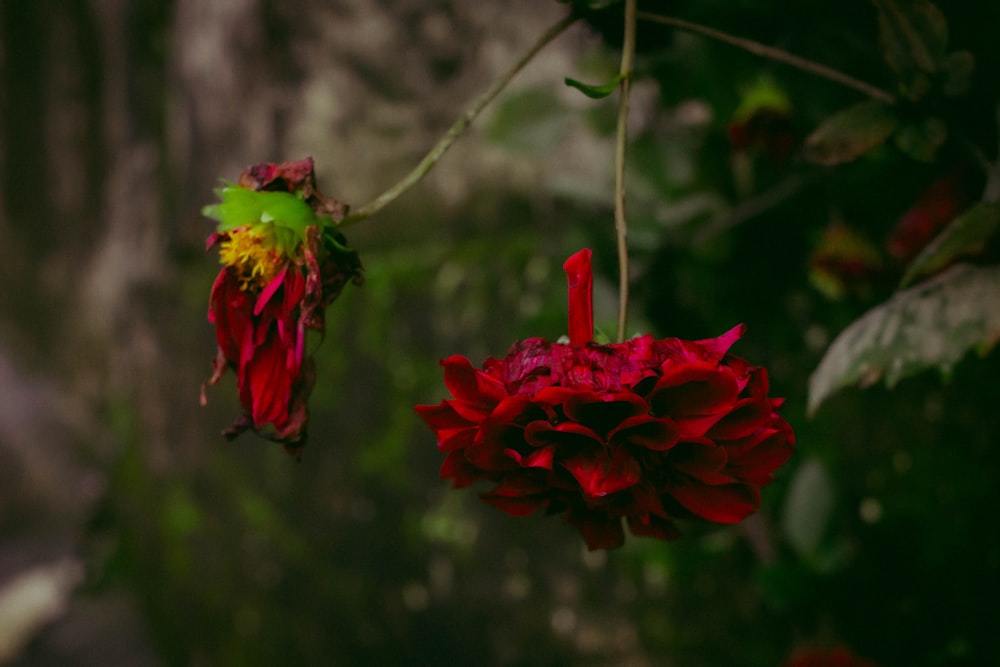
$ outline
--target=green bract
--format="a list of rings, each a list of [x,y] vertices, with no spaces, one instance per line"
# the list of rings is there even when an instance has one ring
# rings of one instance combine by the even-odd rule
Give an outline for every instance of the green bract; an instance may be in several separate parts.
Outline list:
[[[271,225],[278,250],[285,253],[291,252],[305,241],[306,229],[314,225],[322,228],[329,225],[329,221],[316,215],[312,208],[296,195],[285,192],[255,191],[229,184],[214,191],[222,202],[202,208],[203,215],[219,221],[218,232],[228,232],[239,227],[248,226]]]

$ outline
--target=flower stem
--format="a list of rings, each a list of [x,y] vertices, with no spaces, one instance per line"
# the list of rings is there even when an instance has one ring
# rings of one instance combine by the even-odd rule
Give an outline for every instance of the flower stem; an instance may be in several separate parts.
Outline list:
[[[715,29],[673,17],[646,12],[639,12],[638,17],[643,20],[659,23],[691,32],[732,45],[762,57],[786,64],[796,68],[827,79],[858,91],[873,99],[889,104],[896,104],[896,98],[886,91],[829,67],[792,54],[786,51],[744,38],[737,37]]]
[[[580,17],[576,14],[572,13],[556,23],[543,33],[522,57],[507,71],[493,82],[490,87],[479,96],[472,103],[414,169],[394,185],[371,201],[345,217],[340,223],[341,227],[353,225],[367,219],[380,211],[420,181],[436,164],[444,154],[472,123],[480,113],[535,56],[549,43],[562,33]]]
[[[635,42],[637,7],[637,0],[626,0],[623,49],[620,70],[621,79],[616,134],[615,157],[615,223],[619,269],[619,308],[616,338],[618,342],[623,342],[625,338],[629,292],[629,276],[626,217],[625,212],[625,165],[627,138],[627,127],[631,81],[635,51]]]

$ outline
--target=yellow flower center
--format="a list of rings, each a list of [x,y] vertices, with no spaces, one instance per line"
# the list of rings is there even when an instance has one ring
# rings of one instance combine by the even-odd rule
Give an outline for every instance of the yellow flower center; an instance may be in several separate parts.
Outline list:
[[[220,263],[236,269],[243,290],[264,288],[279,272],[286,261],[280,252],[276,249],[274,235],[268,226],[258,226],[258,228],[238,227],[229,232],[229,238],[220,244],[219,251]]]

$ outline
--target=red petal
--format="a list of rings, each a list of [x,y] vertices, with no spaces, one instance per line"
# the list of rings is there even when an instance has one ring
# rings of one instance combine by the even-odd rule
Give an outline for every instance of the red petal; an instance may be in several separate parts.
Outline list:
[[[566,513],[566,521],[577,528],[581,533],[589,550],[618,548],[624,544],[624,534],[620,518],[597,512],[592,512],[576,506]]]
[[[715,338],[695,341],[695,344],[702,348],[709,357],[717,360],[721,360],[735,342],[739,340],[745,332],[746,328],[745,324],[741,323],[723,334]]]
[[[568,285],[568,324],[570,343],[575,346],[584,346],[593,339],[592,285],[593,281],[591,262],[592,253],[588,248],[579,251],[567,259],[563,268],[567,275]]]
[[[602,442],[599,436],[587,427],[573,422],[564,422],[554,426],[547,421],[537,420],[526,425],[524,437],[527,443],[535,447],[543,447],[551,445],[559,445],[575,451],[581,448],[594,449],[602,447]]]
[[[635,485],[641,478],[642,470],[637,460],[623,448],[616,448],[611,452],[601,451],[581,454],[565,459],[562,464],[578,482],[587,496],[593,498],[602,497]]]
[[[628,526],[633,535],[644,537],[651,537],[669,541],[678,538],[681,534],[673,522],[668,519],[653,515],[647,515],[642,517],[628,516]]]
[[[449,405],[447,401],[443,401],[438,405],[417,405],[414,409],[430,428],[436,431],[460,428],[469,426],[470,422],[459,414]]]
[[[553,462],[556,447],[550,447],[541,448],[533,451],[523,460],[522,465],[525,467],[537,467],[552,470]]]
[[[287,264],[261,291],[255,304],[253,314],[260,315],[271,298],[284,283],[285,278],[288,268]]]
[[[452,484],[453,488],[463,488],[484,477],[481,471],[469,464],[461,451],[452,451],[445,459],[440,470],[440,477],[443,479],[453,479]]]
[[[478,431],[475,427],[439,431],[437,435],[438,439],[438,450],[444,452],[449,452],[462,449],[473,445]]]
[[[534,477],[522,476],[505,478],[498,486],[488,493],[480,494],[481,499],[509,514],[516,516],[525,516],[532,513],[538,509],[548,505],[549,498],[538,495],[547,490],[546,485],[538,481]]]
[[[601,435],[606,435],[628,418],[649,413],[649,407],[644,399],[631,392],[598,392],[580,391],[574,393],[564,405],[564,410],[567,417],[586,425]]]
[[[485,502],[512,516],[522,517],[527,516],[548,505],[549,501],[547,498],[523,497],[514,497],[486,494],[480,494],[480,498]]]
[[[249,406],[244,401],[244,408],[249,407],[255,427],[260,427],[269,423],[282,427],[288,418],[288,411],[291,398],[291,390],[294,378],[287,367],[285,351],[276,338],[272,337],[269,343],[255,349],[253,357],[245,366],[244,388],[249,395]]]
[[[669,462],[675,469],[692,477],[706,484],[717,485],[735,481],[732,477],[723,473],[725,467],[728,460],[728,454],[724,448],[711,443],[682,442],[672,449],[669,456]]]
[[[608,436],[609,442],[616,446],[626,444],[656,451],[665,451],[674,446],[678,439],[678,427],[669,419],[660,419],[644,415],[639,415],[625,420]]]
[[[693,362],[672,366],[668,366],[647,399],[653,414],[660,416],[668,416],[678,421],[682,418],[725,414],[735,403],[739,390],[735,376],[728,368],[700,362]]]
[[[750,435],[765,425],[769,421],[772,412],[770,402],[765,399],[746,398],[738,401],[735,407],[719,421],[706,433],[706,437],[718,440],[732,440]]]
[[[446,386],[455,398],[470,407],[487,414],[502,400],[509,396],[503,383],[484,373],[475,369],[467,359],[459,355],[454,355],[440,362],[444,369],[444,378]]]
[[[674,486],[670,493],[683,507],[702,518],[719,523],[728,524],[739,522],[758,508],[760,503],[760,494],[757,487],[744,484],[732,484],[720,486],[692,485]]]
[[[210,299],[209,321],[215,323],[217,343],[230,363],[240,363],[242,343],[247,339],[252,327],[251,308],[250,299],[246,292],[240,289],[238,281],[232,278],[228,270],[223,267],[213,286]]]

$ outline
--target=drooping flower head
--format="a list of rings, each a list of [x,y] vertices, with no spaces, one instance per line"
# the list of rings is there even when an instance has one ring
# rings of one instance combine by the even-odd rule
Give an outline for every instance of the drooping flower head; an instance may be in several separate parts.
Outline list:
[[[599,344],[593,341],[591,252],[582,249],[564,264],[569,284],[569,343],[532,338],[515,343],[503,359],[488,358],[480,371],[459,354],[443,360],[445,384],[452,396],[437,405],[418,405],[416,410],[436,434],[440,451],[446,455],[440,474],[459,489],[482,479],[494,485],[481,499],[509,514],[522,517],[541,509],[550,514],[560,513],[579,530],[590,549],[618,547],[624,543],[623,518],[633,534],[671,540],[679,535],[674,519],[702,519],[723,524],[736,523],[759,508],[761,487],[770,482],[772,472],[791,455],[795,440],[790,426],[776,413],[783,400],[768,397],[767,371],[726,352],[744,332],[742,324],[714,339],[691,341],[645,335],[618,344]]]
[[[242,173],[237,184],[227,184],[216,190],[220,203],[203,208],[203,214],[218,221],[217,230],[207,238],[207,249],[217,247],[222,267],[211,292],[208,318],[215,324],[218,350],[209,384],[215,384],[229,367],[235,371],[243,413],[224,434],[230,439],[249,429],[282,443],[290,453],[297,455],[306,441],[307,401],[314,382],[314,362],[306,351],[306,330],[324,331],[324,309],[337,298],[348,281],[361,284],[362,266],[355,252],[346,247],[346,241],[335,226],[347,211],[343,204],[317,191],[311,158],[293,162],[255,164]]]

